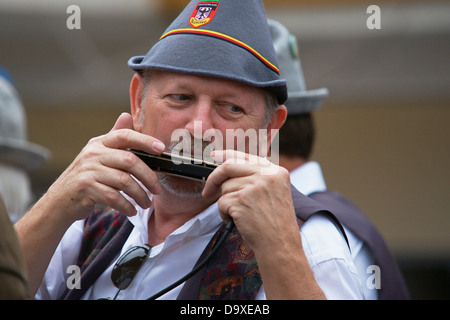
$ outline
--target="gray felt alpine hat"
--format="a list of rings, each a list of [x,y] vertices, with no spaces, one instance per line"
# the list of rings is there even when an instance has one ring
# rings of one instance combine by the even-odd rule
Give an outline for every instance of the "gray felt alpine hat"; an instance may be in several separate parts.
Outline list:
[[[0,72],[0,162],[26,170],[27,172],[31,172],[37,169],[47,162],[50,156],[50,151],[42,146],[27,141],[26,136],[26,118],[23,106],[15,88],[9,78],[5,76],[4,72]]]
[[[192,0],[166,30],[159,40],[145,56],[135,56],[128,61],[128,65],[137,72],[147,69],[157,69],[182,73],[221,78],[227,79],[262,88],[275,94],[280,104],[287,100],[287,92],[286,81],[280,78],[277,59],[268,26],[263,4],[261,0],[224,0],[208,1]]]
[[[328,88],[323,88],[312,90],[307,90],[306,87],[298,52],[298,48],[297,41],[294,35],[290,34],[289,30],[279,22],[274,20],[269,19],[268,22],[279,64],[280,76],[286,79],[288,88],[288,99],[285,103],[288,110],[288,116],[297,114],[308,113],[315,110],[320,107],[324,98],[328,96]]]

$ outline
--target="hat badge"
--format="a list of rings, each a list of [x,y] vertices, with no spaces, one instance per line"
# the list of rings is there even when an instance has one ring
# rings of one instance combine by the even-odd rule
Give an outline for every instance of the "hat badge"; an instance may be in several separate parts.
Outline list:
[[[205,25],[210,22],[212,21],[219,5],[218,1],[201,1],[203,2],[199,2],[189,18],[189,23],[192,27],[196,28]]]

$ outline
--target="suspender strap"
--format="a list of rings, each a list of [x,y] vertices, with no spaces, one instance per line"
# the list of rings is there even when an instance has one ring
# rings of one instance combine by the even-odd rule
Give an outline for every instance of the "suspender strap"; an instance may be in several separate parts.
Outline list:
[[[202,283],[203,272],[202,273],[202,269],[185,282],[176,300],[197,300],[199,297],[200,288]],[[194,268],[202,262],[208,255],[212,249],[216,240],[218,239],[223,232],[225,227],[225,223],[216,233],[212,238],[200,256],[194,267]]]
[[[62,299],[67,300],[79,300],[85,294],[87,290],[107,268],[113,260],[119,253],[122,247],[126,241],[134,226],[127,218],[117,232],[98,254],[95,258],[95,260],[90,263],[82,273],[81,278],[81,288],[68,290],[63,294]]]
[[[379,266],[381,271],[381,287],[378,293],[380,300],[409,299],[409,293],[403,277],[396,261],[392,255],[384,240],[374,226],[359,208],[337,192],[331,191],[312,193],[310,197],[316,200],[332,211],[343,224],[367,245],[375,260],[375,264]]]
[[[291,185],[291,190],[293,202],[295,210],[297,217],[303,221],[307,221],[312,215],[318,213],[322,213],[329,217],[331,221],[333,221],[336,226],[341,232],[347,244],[350,248],[348,239],[339,217],[336,217],[333,210],[330,210],[330,207],[326,206],[318,201],[313,200],[312,197],[308,197],[299,192],[295,187]]]

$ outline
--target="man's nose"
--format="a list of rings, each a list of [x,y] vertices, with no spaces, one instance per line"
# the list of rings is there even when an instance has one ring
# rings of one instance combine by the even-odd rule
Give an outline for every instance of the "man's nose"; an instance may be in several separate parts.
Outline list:
[[[189,120],[186,124],[185,129],[189,131],[194,138],[198,139],[202,139],[204,134],[208,129],[212,129],[213,127],[212,119],[214,110],[212,102],[205,99],[200,99],[196,104],[192,110],[192,115]]]

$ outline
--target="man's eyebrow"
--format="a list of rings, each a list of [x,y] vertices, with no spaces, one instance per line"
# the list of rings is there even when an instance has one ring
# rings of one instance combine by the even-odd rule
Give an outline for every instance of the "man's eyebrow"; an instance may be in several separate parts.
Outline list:
[[[192,87],[190,83],[180,82],[175,82],[173,81],[168,83],[170,84],[167,86],[167,90],[171,91],[176,90],[183,90],[181,91],[190,90],[192,89]]]

